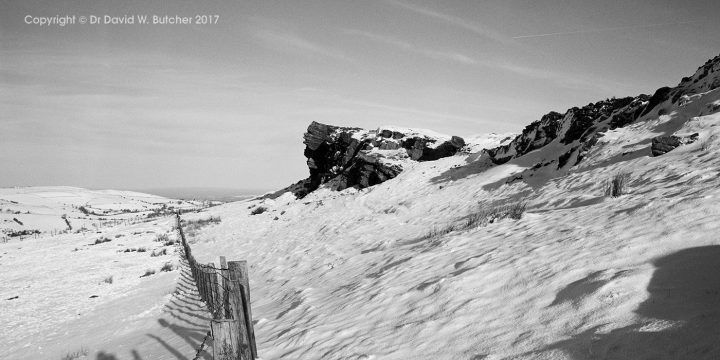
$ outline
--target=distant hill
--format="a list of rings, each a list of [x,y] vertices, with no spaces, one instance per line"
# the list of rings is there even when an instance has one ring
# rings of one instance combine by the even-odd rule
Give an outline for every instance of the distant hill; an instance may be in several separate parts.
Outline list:
[[[244,200],[259,195],[264,194],[268,190],[256,189],[238,189],[224,188],[202,187],[174,187],[172,188],[163,188],[143,189],[138,191],[144,192],[175,199],[194,200],[207,200],[229,202]]]

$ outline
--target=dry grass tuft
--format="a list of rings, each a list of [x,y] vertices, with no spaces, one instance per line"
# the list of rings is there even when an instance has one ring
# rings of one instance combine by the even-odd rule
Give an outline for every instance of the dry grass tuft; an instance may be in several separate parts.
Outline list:
[[[61,357],[61,360],[75,360],[88,355],[88,351],[86,348],[82,347],[80,349],[72,352],[67,353],[65,356]]]
[[[168,272],[174,270],[174,267],[172,263],[168,262],[161,267],[160,271],[163,272]]]
[[[619,173],[614,175],[612,179],[606,181],[605,186],[605,196],[609,196],[615,198],[627,193],[627,183],[629,179],[629,175],[625,173]]]
[[[509,218],[514,220],[518,220],[522,218],[527,206],[527,202],[518,202],[518,203],[497,207],[490,209],[485,209],[481,208],[474,212],[466,216],[459,222],[443,227],[431,229],[422,239],[427,239],[436,238],[454,231],[458,231],[470,229],[478,227],[483,227],[496,222],[505,218]]]
[[[140,276],[141,278],[143,277],[147,277],[152,275],[156,273],[156,271],[152,269],[148,269],[144,274],[145,275]]]
[[[250,214],[252,215],[256,215],[261,214],[267,211],[268,210],[266,207],[260,206],[252,210]]]
[[[157,251],[153,250],[150,255],[151,257],[155,257],[165,255],[167,255],[167,249],[165,248],[161,249],[163,250],[159,250]]]

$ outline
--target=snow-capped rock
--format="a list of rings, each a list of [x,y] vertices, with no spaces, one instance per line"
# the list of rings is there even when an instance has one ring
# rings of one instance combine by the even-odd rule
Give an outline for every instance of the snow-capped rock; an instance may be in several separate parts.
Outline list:
[[[387,126],[374,130],[366,130],[358,128],[340,127],[312,122],[304,136],[305,152],[311,176],[284,190],[293,192],[297,197],[303,197],[323,185],[333,190],[342,190],[349,187],[364,188],[378,184],[395,177],[402,171],[403,165],[409,161],[430,161],[454,155],[465,145],[465,140],[456,136],[449,136],[426,130],[403,128]]]

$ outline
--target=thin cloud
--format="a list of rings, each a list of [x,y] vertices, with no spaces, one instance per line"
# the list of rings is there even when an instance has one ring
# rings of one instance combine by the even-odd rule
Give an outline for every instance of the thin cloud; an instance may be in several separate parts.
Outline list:
[[[610,81],[612,80],[602,79],[585,75],[579,75],[523,66],[519,65],[504,63],[485,63],[484,65],[502,70],[526,77],[544,80],[552,82],[561,87],[579,89],[595,90],[603,93],[614,94],[624,91],[629,88],[626,84]]]
[[[374,33],[353,29],[347,29],[343,31],[348,34],[365,38],[369,40],[407,50],[412,50],[415,46],[410,43],[392,37],[380,35]]]
[[[504,43],[508,42],[508,38],[498,32],[471,22],[456,16],[440,12],[424,7],[398,0],[387,0],[388,3],[434,19],[439,20],[449,25],[466,30],[489,39],[499,42]]]
[[[257,32],[255,35],[265,46],[278,51],[289,51],[330,58],[341,60],[352,60],[342,53],[332,49],[303,38],[296,34],[288,32],[281,32],[275,31],[263,30]]]
[[[394,47],[401,50],[413,52],[435,60],[450,61],[468,65],[476,64],[477,60],[469,56],[456,52],[449,52],[441,51],[420,47],[408,42],[392,37],[359,30],[350,29],[345,31],[345,33],[356,36],[378,43]]]
[[[694,21],[673,22],[642,25],[638,25],[617,27],[613,27],[594,29],[581,30],[560,32],[536,34],[523,35],[512,37],[512,39],[522,39],[555,36],[583,34],[595,33],[612,31],[636,29],[650,28],[666,26],[672,26],[705,22],[700,20],[696,20]]]

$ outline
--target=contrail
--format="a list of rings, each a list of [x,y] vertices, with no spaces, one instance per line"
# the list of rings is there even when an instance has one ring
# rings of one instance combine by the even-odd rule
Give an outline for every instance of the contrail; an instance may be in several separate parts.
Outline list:
[[[643,25],[617,27],[594,29],[563,32],[548,33],[542,34],[526,35],[516,36],[511,39],[518,39],[531,38],[551,36],[564,35],[569,35],[591,33],[632,29],[647,28],[675,25],[679,25],[695,23],[704,22],[704,21],[699,20],[694,21],[674,22]]]

